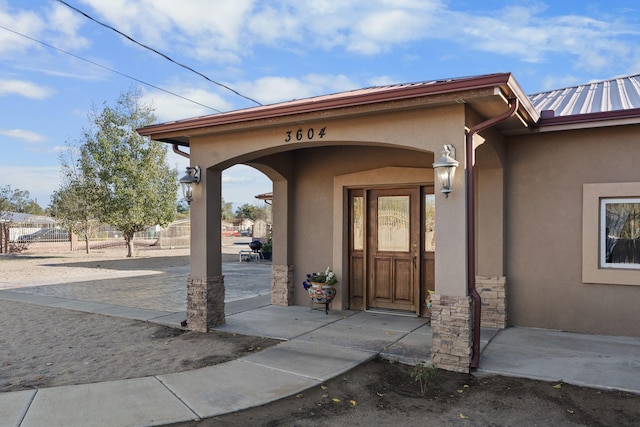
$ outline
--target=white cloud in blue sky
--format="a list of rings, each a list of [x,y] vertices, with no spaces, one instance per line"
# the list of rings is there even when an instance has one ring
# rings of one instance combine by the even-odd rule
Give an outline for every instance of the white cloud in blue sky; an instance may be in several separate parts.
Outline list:
[[[66,0],[69,4],[210,77],[264,104],[376,85],[511,71],[527,94],[630,74],[640,74],[640,5],[624,0],[459,0],[455,1],[435,0],[192,0],[170,1],[148,0]],[[194,103],[142,84],[145,101],[152,103],[161,122],[249,107],[254,104],[168,61],[93,22],[56,0],[0,0],[0,126],[0,184],[29,191],[45,207],[51,192],[57,188],[59,162],[55,151],[80,137],[90,107],[115,102],[119,94],[137,83],[126,75],[198,102]],[[225,171],[224,198],[237,204],[256,202],[253,196],[270,190],[270,184],[262,174],[245,166]],[[183,169],[188,160],[172,153],[169,165]],[[30,180],[21,179],[19,171],[29,170]],[[90,62],[115,70],[111,72]]]

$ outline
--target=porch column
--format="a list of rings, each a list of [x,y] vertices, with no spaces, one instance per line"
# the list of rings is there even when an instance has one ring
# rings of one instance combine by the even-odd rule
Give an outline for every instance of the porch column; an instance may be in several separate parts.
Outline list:
[[[222,260],[221,205],[221,170],[201,169],[201,183],[194,186],[194,199],[191,204],[191,251],[190,258],[191,266],[187,284],[187,326],[190,331],[206,332],[211,328],[225,323],[224,302],[225,295],[224,280],[222,273]]]
[[[468,373],[472,352],[472,302],[467,290],[465,183],[460,170],[448,199],[436,188],[435,217],[436,221],[435,293],[432,297],[432,309],[431,322],[433,339],[432,346],[432,363],[438,368],[450,371]],[[459,144],[458,153],[462,153],[463,144]]]
[[[290,258],[289,251],[289,180],[273,180],[273,200],[272,204],[273,222],[273,246],[271,296],[271,304],[275,305],[288,306],[294,304],[294,271],[293,267],[289,262]]]

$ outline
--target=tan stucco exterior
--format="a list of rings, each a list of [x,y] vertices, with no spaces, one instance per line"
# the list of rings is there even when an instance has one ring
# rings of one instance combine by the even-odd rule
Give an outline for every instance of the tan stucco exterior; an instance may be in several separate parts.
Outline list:
[[[335,196],[342,195],[347,187],[419,184],[433,184],[434,151],[438,154],[444,144],[452,144],[463,150],[465,122],[465,106],[460,104],[428,109],[332,118],[310,118],[247,131],[234,131],[193,138],[190,145],[192,164],[199,164],[203,170],[203,185],[198,185],[191,208],[192,222],[216,224],[215,210],[207,207],[208,199],[219,200],[220,172],[226,167],[241,161],[263,170],[274,182],[274,221],[278,221],[274,226],[274,265],[294,265],[295,283],[302,283],[307,273],[331,266],[340,278],[345,278],[343,235],[337,234],[344,225],[344,207]],[[459,179],[452,195],[445,203],[436,203],[436,216],[443,218],[436,231],[436,240],[465,242],[464,181]],[[464,245],[448,244],[439,248],[442,262],[436,266],[439,290],[454,295],[466,295]],[[192,274],[201,277],[220,274],[217,257],[209,254],[193,260]],[[195,229],[192,244],[195,252],[205,255],[208,244],[219,238],[216,232]],[[301,128],[306,137],[311,128],[316,133],[325,128],[324,138],[300,142],[295,140],[285,143],[287,133]],[[347,308],[343,288],[347,283],[342,279],[338,285],[339,298],[334,304],[337,309]],[[301,286],[296,286],[294,304],[308,303]]]
[[[460,167],[448,199],[435,188],[435,254],[431,259],[435,284],[433,328],[438,337],[433,358],[459,372],[469,368],[469,329],[477,330],[469,281],[477,282],[486,296],[487,320],[497,327],[508,325],[539,327],[586,333],[640,336],[640,325],[636,315],[640,294],[640,270],[602,273],[591,251],[597,250],[597,240],[591,238],[598,214],[590,211],[589,204],[605,190],[612,194],[640,197],[640,175],[636,164],[640,151],[636,139],[640,125],[628,122],[555,122],[553,126],[538,126],[539,116],[510,75],[493,75],[432,86],[401,88],[323,97],[144,128],[141,133],[163,141],[189,147],[192,164],[202,167],[202,182],[197,186],[191,207],[192,225],[191,281],[217,289],[222,288],[220,215],[221,173],[226,168],[242,162],[263,171],[273,182],[273,304],[308,304],[308,296],[301,284],[307,274],[331,266],[339,279],[333,309],[349,309],[349,190],[397,188],[418,188],[423,193],[435,183],[432,164],[446,143],[455,146]],[[465,181],[467,143],[474,145],[473,187]],[[475,200],[470,203],[473,221],[467,216],[467,188],[475,188]],[[468,227],[475,225],[475,250],[468,252]],[[427,258],[416,261],[423,277]],[[629,183],[616,191],[615,183]],[[476,126],[482,130],[469,133]]]
[[[533,135],[508,138],[506,148],[508,159],[506,170],[506,229],[507,275],[509,279],[509,317],[513,325],[566,330],[585,333],[640,336],[638,305],[640,301],[640,287],[621,284],[584,283],[582,277],[583,263],[590,263],[590,267],[597,269],[596,252],[583,258],[583,231],[597,236],[598,229],[584,229],[588,224],[583,223],[583,188],[585,184],[611,184],[640,182],[640,174],[637,162],[640,157],[640,147],[637,142],[640,128],[636,125],[552,132],[543,132]],[[640,271],[620,271],[635,284],[640,285]],[[636,185],[636,192],[624,192],[625,197],[640,196]],[[597,203],[586,216],[598,215]],[[621,194],[603,193],[609,197]],[[593,251],[599,250],[591,245]]]

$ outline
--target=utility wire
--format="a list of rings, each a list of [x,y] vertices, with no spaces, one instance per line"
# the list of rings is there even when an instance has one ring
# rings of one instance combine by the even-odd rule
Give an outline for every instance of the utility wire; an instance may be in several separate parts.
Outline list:
[[[123,73],[79,56],[54,46],[46,43],[24,34],[0,25],[0,28],[50,48],[91,64],[140,83],[153,88],[201,106],[216,112],[221,113],[221,111],[175,93],[159,87]]]
[[[59,2],[80,14],[100,25],[115,32],[136,44],[161,56],[171,62],[177,65],[202,77],[208,81],[232,92],[237,95],[262,107],[263,104],[249,97],[244,95],[232,88],[222,83],[213,80],[204,74],[186,65],[174,60],[165,54],[136,40],[130,36],[120,31],[115,28],[96,19],[79,9],[69,4],[62,0],[56,0]]]

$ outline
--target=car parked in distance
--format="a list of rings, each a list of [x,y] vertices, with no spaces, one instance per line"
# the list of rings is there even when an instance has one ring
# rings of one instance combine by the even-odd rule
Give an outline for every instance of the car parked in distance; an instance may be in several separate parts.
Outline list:
[[[18,243],[50,242],[62,242],[69,241],[70,237],[69,233],[65,230],[57,228],[51,229],[43,229],[33,233],[25,235],[19,236],[17,240]]]

